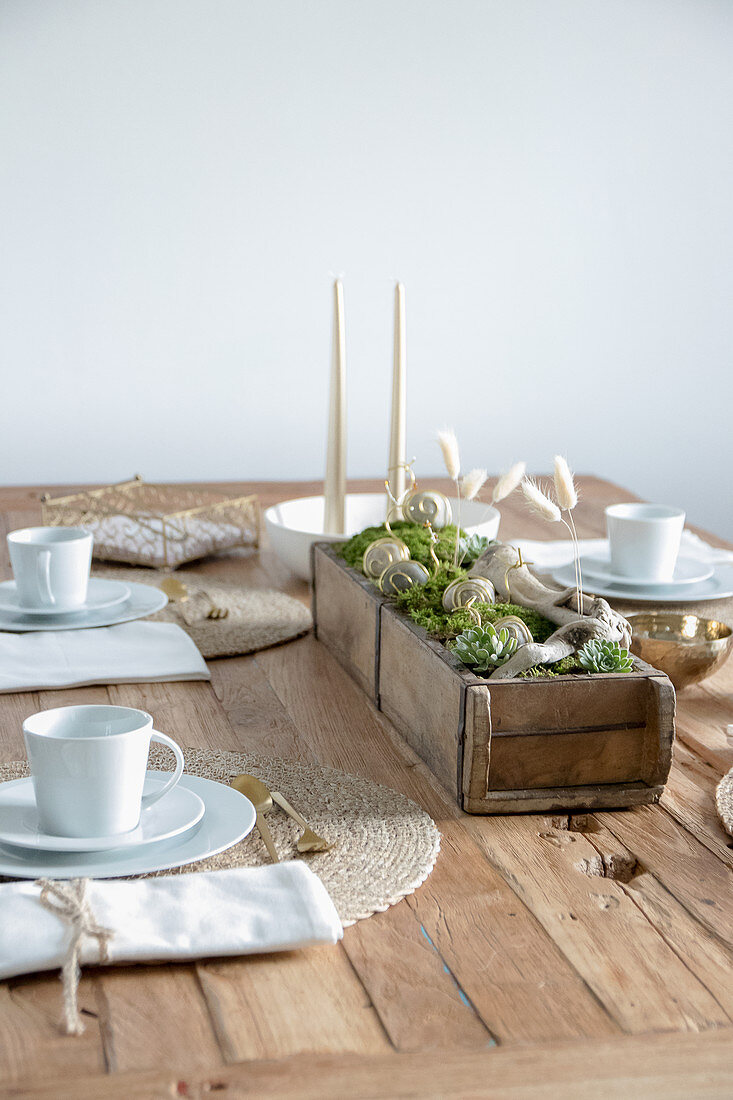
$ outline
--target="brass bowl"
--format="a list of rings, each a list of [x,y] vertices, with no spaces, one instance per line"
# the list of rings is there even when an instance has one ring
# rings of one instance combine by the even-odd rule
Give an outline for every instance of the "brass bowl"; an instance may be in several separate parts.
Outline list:
[[[632,629],[631,651],[643,660],[667,674],[677,690],[705,679],[723,665],[733,648],[733,629],[722,622],[700,618],[692,614],[668,612],[640,612],[626,615]]]

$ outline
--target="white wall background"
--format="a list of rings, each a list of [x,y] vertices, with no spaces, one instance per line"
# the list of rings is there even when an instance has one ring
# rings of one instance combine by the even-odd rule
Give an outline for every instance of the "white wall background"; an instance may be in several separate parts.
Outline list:
[[[519,457],[544,470],[562,449],[576,469],[610,477],[654,499],[684,505],[692,519],[733,537],[731,379],[733,247],[733,4],[726,0],[3,0],[0,4],[0,349],[3,379],[0,482],[14,483],[120,479],[140,469],[150,479],[317,477],[323,465],[330,331],[330,272],[345,272],[349,385],[349,473],[381,475],[386,460],[393,277],[408,286],[409,449],[424,476],[441,468],[433,430],[449,422],[458,430],[466,463],[499,468]]]

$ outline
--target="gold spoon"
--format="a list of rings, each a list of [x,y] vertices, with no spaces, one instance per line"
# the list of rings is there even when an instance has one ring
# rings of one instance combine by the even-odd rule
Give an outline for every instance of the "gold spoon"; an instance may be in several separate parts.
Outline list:
[[[171,576],[166,576],[161,581],[159,587],[167,596],[172,603],[183,603],[188,599],[190,594],[187,586],[178,578]],[[212,605],[206,617],[212,620],[219,620],[227,618],[229,613],[228,608],[224,608],[214,605],[211,600]]]
[[[305,830],[298,840],[297,847],[301,853],[326,851],[331,848],[331,844],[324,838],[314,832],[303,817],[291,807],[282,794],[268,789],[265,784],[254,776],[244,774],[236,777],[230,781],[232,786],[249,797],[257,810],[258,806],[255,796],[262,801],[263,811],[272,807],[274,800],[300,827]]]
[[[264,819],[264,815],[273,805],[273,801],[266,786],[254,776],[243,774],[230,779],[230,785],[250,800],[254,806],[256,813],[256,824],[266,848],[273,862],[280,861],[271,833]]]
[[[188,597],[189,593],[186,585],[176,577],[170,576],[166,576],[161,581],[159,587],[167,596],[171,602],[184,602]]]

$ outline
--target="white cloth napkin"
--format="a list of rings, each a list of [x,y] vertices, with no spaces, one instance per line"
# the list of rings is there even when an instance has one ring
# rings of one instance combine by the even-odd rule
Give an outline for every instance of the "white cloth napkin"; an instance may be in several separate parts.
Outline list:
[[[62,631],[16,633],[0,632],[0,692],[25,691],[72,687],[101,683],[146,682],[211,679],[203,658],[191,638],[176,623],[137,621],[108,627]]]
[[[344,931],[332,901],[321,881],[302,861],[294,860],[264,867],[206,872],[128,881],[88,881],[86,900],[95,923],[113,933],[108,943],[107,963],[167,961],[290,950],[312,945],[337,943]],[[66,955],[71,926],[41,904],[39,885],[25,881],[0,885],[0,979],[60,967]],[[99,946],[95,938],[85,935],[81,942],[80,964],[99,963]]]
[[[536,571],[557,569],[573,562],[573,548],[571,540],[545,541],[521,540],[511,540],[511,544],[521,549],[523,558],[532,563]],[[681,537],[680,552],[683,555],[712,565],[733,563],[733,552],[712,547],[686,528]],[[579,551],[581,556],[588,554],[600,555],[609,553],[608,539],[579,540]]]

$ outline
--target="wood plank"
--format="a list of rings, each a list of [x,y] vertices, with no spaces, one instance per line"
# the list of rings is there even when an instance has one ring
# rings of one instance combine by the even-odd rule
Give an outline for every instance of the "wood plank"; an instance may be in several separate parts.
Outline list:
[[[352,965],[361,978],[393,1044],[400,1051],[440,1049],[480,1049],[494,1045],[494,1040],[479,1011],[473,1004],[451,970],[445,953],[440,950],[406,904],[399,904],[388,911],[358,922],[345,931],[344,946]]]
[[[283,1057],[299,1053],[381,1052],[392,1048],[375,1010],[343,951],[337,948],[321,947],[291,953],[251,956],[242,960],[198,965],[201,986],[215,1026],[224,1058],[228,1061]]]
[[[645,783],[625,784],[621,783],[589,786],[538,788],[533,790],[525,788],[503,791],[489,791],[483,799],[464,799],[464,809],[471,814],[516,814],[520,808],[523,813],[562,813],[586,811],[590,805],[595,809],[613,809],[617,810],[659,802],[663,787],[648,787]]]
[[[325,552],[316,552],[314,556],[315,583],[314,588],[314,616],[319,640],[329,648],[372,700],[378,695],[377,662],[380,607],[386,600],[365,577],[360,576],[354,571],[345,571],[344,564]],[[318,597],[317,611],[315,605],[316,593]]]
[[[98,970],[105,1025],[105,1046],[109,1073],[169,1067],[190,1070],[221,1064],[222,1058],[216,1035],[193,967],[180,965],[161,966],[105,968]]]
[[[461,711],[465,688],[450,666],[419,640],[404,621],[393,614],[383,613],[381,631],[379,695],[381,710],[402,734],[406,741],[428,765],[440,781],[451,791],[458,793],[458,754]]]
[[[635,727],[630,729],[595,729],[589,731],[531,735],[526,733],[516,736],[495,733],[492,737],[489,783],[492,790],[505,791],[523,788],[577,787],[598,784],[598,777],[602,775],[605,783],[622,783],[637,782],[642,779],[644,752],[644,728]]]
[[[212,686],[224,709],[240,750],[281,757],[302,762],[316,762],[313,749],[290,718],[254,655],[211,662]]]
[[[70,1040],[60,1029],[62,1009],[61,987],[57,976],[28,976],[0,982],[0,1084],[21,1081],[25,1078],[47,1079],[57,1085],[60,1078],[71,1073],[93,1075],[107,1070],[96,979],[87,973],[82,978],[79,988],[79,1005],[86,1029],[83,1035]]]
[[[729,1100],[733,1045],[731,1029],[725,1028],[698,1035],[675,1034],[632,1036],[582,1043],[543,1044],[530,1048],[499,1048],[488,1051],[449,1051],[372,1055],[313,1055],[263,1062],[252,1062],[196,1073],[160,1072],[60,1080],[52,1083],[34,1080],[19,1088],[0,1088],[0,1100],[116,1100],[169,1100],[173,1096],[202,1100],[219,1092],[231,1100],[262,1095],[272,1100],[338,1100],[374,1100],[377,1096],[396,1100],[542,1100],[586,1100],[589,1095],[602,1096],[604,1100],[628,1100],[629,1096],[654,1100]]]
[[[538,731],[563,731],[597,727],[602,729],[608,725],[638,727],[646,723],[648,699],[648,680],[641,674],[598,676],[542,680],[504,681],[491,685],[494,702],[492,713],[494,736],[505,732],[534,734]]]
[[[697,920],[691,913],[655,876],[650,869],[639,863],[637,853],[620,842],[617,836],[598,821],[598,815],[594,815],[583,834],[601,857],[604,867],[612,868],[614,859],[619,867],[636,868],[629,881],[618,880],[619,887],[633,901],[676,954],[714,996],[729,1020],[733,1020],[733,943],[724,941]],[[733,931],[729,903],[724,909],[729,931]],[[656,809],[656,816],[666,817],[665,813]],[[725,900],[730,903],[731,895],[730,890]],[[630,817],[634,815],[614,815]]]
[[[628,813],[594,813],[594,819],[605,829],[616,837],[635,857],[694,918],[724,943],[733,946],[733,872],[673,817],[660,807],[643,807]]]
[[[728,738],[727,729],[733,720],[731,701],[733,694],[733,659],[711,680],[684,690],[680,698],[680,713],[678,717],[678,739],[721,776],[733,767],[733,738]]]
[[[538,828],[533,818],[493,818],[491,831],[476,826],[476,819],[470,819],[472,835],[489,855],[586,982],[624,1030],[635,1033],[657,1030],[699,1030],[725,1023],[728,1018],[709,991],[688,969],[614,880],[590,877],[577,869],[578,864],[596,855],[594,847],[581,833]]]
[[[685,744],[678,742],[675,746],[673,767],[660,804],[703,844],[729,867],[733,868],[733,851],[730,846],[731,839],[724,829],[717,814],[714,797],[715,789],[720,779],[720,773],[689,750]]]

